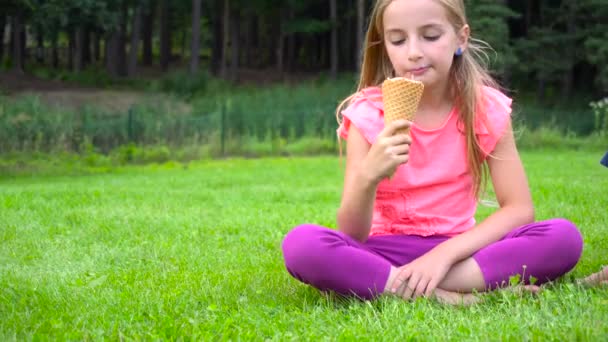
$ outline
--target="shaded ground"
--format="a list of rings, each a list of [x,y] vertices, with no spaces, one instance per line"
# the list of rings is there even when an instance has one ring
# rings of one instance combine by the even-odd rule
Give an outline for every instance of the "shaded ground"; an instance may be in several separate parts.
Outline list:
[[[55,80],[42,79],[26,73],[0,72],[0,92],[7,94],[14,99],[21,96],[36,95],[44,102],[50,105],[73,109],[78,109],[85,105],[91,105],[112,111],[125,111],[134,104],[140,102],[145,93],[139,91],[123,90],[112,90],[82,86],[77,84]],[[262,86],[280,82],[295,83],[308,79],[318,77],[318,73],[294,73],[282,75],[277,73],[272,69],[266,70],[256,70],[240,69],[238,76],[238,84],[253,84]],[[162,73],[152,68],[148,70],[142,68],[140,76],[155,78],[161,77]],[[162,101],[163,96],[154,97]]]
[[[141,102],[145,95],[143,92],[126,90],[112,90],[88,87],[60,81],[41,79],[28,74],[17,74],[10,72],[8,73],[0,73],[0,90],[12,98],[18,98],[24,96],[36,95],[45,103],[51,106],[73,109],[79,109],[85,106],[93,106],[113,112],[120,112],[125,111],[134,104]],[[161,95],[154,98],[162,101],[165,96]],[[190,107],[184,103],[184,107]]]
[[[82,87],[64,82],[58,81],[41,79],[26,73],[20,74],[21,73],[9,72],[0,72],[0,88],[2,91],[11,95],[29,91],[42,92],[71,89],[83,89]]]
[[[113,112],[122,112],[126,111],[133,105],[141,102],[144,94],[136,92],[105,90],[85,89],[66,89],[64,90],[36,91],[29,90],[18,94],[17,97],[22,96],[36,95],[45,103],[51,106],[78,110],[85,106],[92,106]]]

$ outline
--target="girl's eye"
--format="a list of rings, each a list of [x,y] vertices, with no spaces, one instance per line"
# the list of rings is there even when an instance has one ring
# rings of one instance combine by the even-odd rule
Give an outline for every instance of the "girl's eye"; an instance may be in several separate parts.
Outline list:
[[[391,44],[395,45],[399,45],[404,44],[402,43],[406,40],[405,39],[401,39],[399,40],[391,41]]]
[[[439,39],[441,37],[438,35],[433,35],[429,36],[424,36],[425,39],[429,41],[435,41]]]

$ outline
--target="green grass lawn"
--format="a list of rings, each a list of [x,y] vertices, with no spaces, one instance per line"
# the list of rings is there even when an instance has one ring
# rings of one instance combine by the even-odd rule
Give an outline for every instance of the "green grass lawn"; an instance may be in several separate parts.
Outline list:
[[[389,298],[368,302],[329,298],[291,278],[284,268],[280,248],[283,235],[294,225],[309,222],[335,227],[335,213],[341,195],[342,165],[337,157],[208,161],[182,166],[125,167],[111,173],[74,177],[13,177],[0,179],[0,340],[141,340],[241,340],[355,340],[428,340],[600,340],[608,337],[608,288],[581,288],[571,280],[595,270],[608,261],[608,170],[598,164],[603,152],[573,152],[523,153],[539,220],[554,217],[567,217],[579,225],[586,243],[582,259],[574,271],[536,297],[503,292],[489,295],[484,303],[467,308],[443,306],[434,301],[421,299],[411,303]],[[479,218],[489,215],[491,208],[480,207]]]

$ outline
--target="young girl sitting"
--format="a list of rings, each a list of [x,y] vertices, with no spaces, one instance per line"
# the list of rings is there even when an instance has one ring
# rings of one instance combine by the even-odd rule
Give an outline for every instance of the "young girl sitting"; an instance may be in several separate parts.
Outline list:
[[[346,140],[347,150],[343,196],[337,215],[338,230],[307,224],[296,227],[285,237],[282,246],[287,269],[294,277],[319,289],[371,299],[387,292],[407,299],[432,295],[447,303],[466,303],[474,298],[470,292],[492,290],[509,285],[510,277],[518,274],[528,289],[562,276],[577,264],[582,250],[582,238],[575,225],[563,218],[535,222],[533,205],[524,170],[515,143],[511,126],[511,99],[503,94],[476,58],[480,52],[478,41],[471,39],[462,0],[378,0],[374,7],[366,37],[364,57],[358,91],[342,103],[338,110],[339,117],[343,118],[337,134]],[[411,77],[423,83],[425,88],[413,122],[400,120],[384,126],[381,82],[390,77]],[[484,191],[484,176],[489,176],[500,208],[482,222],[476,223],[474,217],[479,196]],[[410,135],[394,132],[410,126]]]

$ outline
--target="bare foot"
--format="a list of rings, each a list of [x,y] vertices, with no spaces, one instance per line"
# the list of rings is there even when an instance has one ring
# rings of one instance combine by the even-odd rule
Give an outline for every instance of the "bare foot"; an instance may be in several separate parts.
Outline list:
[[[454,292],[436,288],[432,296],[439,302],[443,304],[458,306],[470,306],[478,303],[483,300],[483,292],[474,294],[472,293],[466,293]],[[516,286],[499,289],[499,291],[507,291],[519,294],[527,293],[536,294],[540,292],[541,288],[535,285],[520,285]]]
[[[481,298],[471,293],[461,293],[448,291],[436,288],[433,295],[440,303],[458,306],[469,306],[477,303],[481,301]]]
[[[470,293],[463,293],[448,291],[436,288],[433,293],[432,298],[435,298],[439,303],[444,304],[456,306],[469,306],[478,303],[482,299]],[[389,294],[399,298],[401,298],[400,296],[392,294]]]
[[[603,267],[602,270],[592,274],[584,278],[576,280],[580,284],[591,286],[606,285],[608,285],[608,265],[607,267]]]
[[[500,291],[507,291],[512,292],[518,294],[529,293],[534,294],[538,294],[541,290],[542,289],[538,286],[534,285],[518,285],[514,286],[511,286],[500,289]]]
[[[471,293],[462,293],[446,291],[441,289],[435,289],[435,297],[441,302],[445,304],[456,305],[469,306],[481,302],[483,299],[483,292],[475,294]],[[518,294],[529,293],[534,294],[538,294],[541,290],[540,286],[532,285],[519,285],[517,286],[507,287],[499,290],[502,291],[507,291]]]

